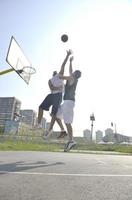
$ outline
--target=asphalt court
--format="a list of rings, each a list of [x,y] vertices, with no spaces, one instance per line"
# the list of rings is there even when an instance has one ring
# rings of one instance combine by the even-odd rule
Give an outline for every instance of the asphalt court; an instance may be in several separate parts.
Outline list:
[[[62,153],[40,152],[0,152],[0,200],[33,199],[37,200],[46,199],[69,199],[74,199],[78,200],[83,199],[83,200],[87,199],[100,200],[104,199],[117,200],[132,199],[132,193],[131,189],[132,181],[132,156],[104,155],[76,154],[77,153]]]

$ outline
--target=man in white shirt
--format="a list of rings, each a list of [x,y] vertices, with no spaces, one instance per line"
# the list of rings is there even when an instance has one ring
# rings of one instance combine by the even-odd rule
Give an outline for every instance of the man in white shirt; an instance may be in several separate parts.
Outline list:
[[[46,96],[46,97],[40,105],[38,111],[38,127],[41,127],[41,121],[43,116],[44,110],[47,111],[49,111],[49,109],[52,105],[51,115],[52,117],[50,125],[49,131],[52,130],[55,121],[55,117],[59,107],[62,101],[62,96],[64,88],[64,83],[63,79],[60,79],[60,75],[61,77],[64,73],[64,69],[66,64],[69,57],[72,53],[72,51],[68,49],[67,54],[61,66],[60,72],[58,74],[55,70],[53,73],[53,76],[49,81],[48,83],[51,91],[51,93]],[[60,125],[61,130],[64,131],[64,128],[61,122],[60,121],[59,127]]]

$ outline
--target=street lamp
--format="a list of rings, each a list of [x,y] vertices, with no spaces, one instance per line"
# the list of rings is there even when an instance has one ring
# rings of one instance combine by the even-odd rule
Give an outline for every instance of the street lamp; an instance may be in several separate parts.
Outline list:
[[[114,127],[114,134],[115,142],[118,142],[117,131],[116,124],[112,122],[111,121],[111,126]]]
[[[116,124],[112,122],[111,121],[111,126],[114,127],[114,133],[116,134],[117,133]]]
[[[95,121],[95,117],[93,112],[90,116],[91,124],[91,140],[92,142],[93,134],[93,121]]]

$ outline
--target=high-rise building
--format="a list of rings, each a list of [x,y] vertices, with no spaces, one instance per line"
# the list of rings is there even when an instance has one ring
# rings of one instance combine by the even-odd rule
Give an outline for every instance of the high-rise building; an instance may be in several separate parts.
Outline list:
[[[91,131],[87,129],[83,131],[83,137],[89,141],[92,141],[91,132]]]
[[[114,133],[114,132],[111,128],[107,128],[105,131],[105,136],[107,136],[108,134],[108,136]]]
[[[42,128],[45,129],[46,129],[46,124],[47,122],[45,118],[43,117],[41,121]]]
[[[99,130],[97,131],[96,132],[96,142],[98,143],[102,141],[103,137],[103,132]]]
[[[41,121],[40,125],[41,123],[41,127],[44,129],[47,129],[47,124],[46,126],[47,122],[46,118],[42,117]],[[37,116],[36,123],[35,125],[39,124],[38,123],[38,118]]]
[[[6,121],[10,120],[15,121],[17,121],[19,118],[21,105],[21,101],[20,101],[14,97],[0,97],[0,126],[3,127],[5,126]]]
[[[29,109],[23,109],[25,110],[20,110],[20,114],[21,116],[20,121],[23,122],[28,125],[32,127],[36,124],[37,116],[37,115],[36,111]]]
[[[48,130],[50,126],[50,122],[46,122],[45,127],[46,130]]]

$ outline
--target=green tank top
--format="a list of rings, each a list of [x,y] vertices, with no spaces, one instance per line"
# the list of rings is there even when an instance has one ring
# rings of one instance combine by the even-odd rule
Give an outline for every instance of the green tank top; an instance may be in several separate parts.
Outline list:
[[[75,94],[76,88],[78,81],[77,79],[74,79],[74,83],[71,85],[70,86],[67,80],[65,87],[64,100],[71,100],[75,101]]]

